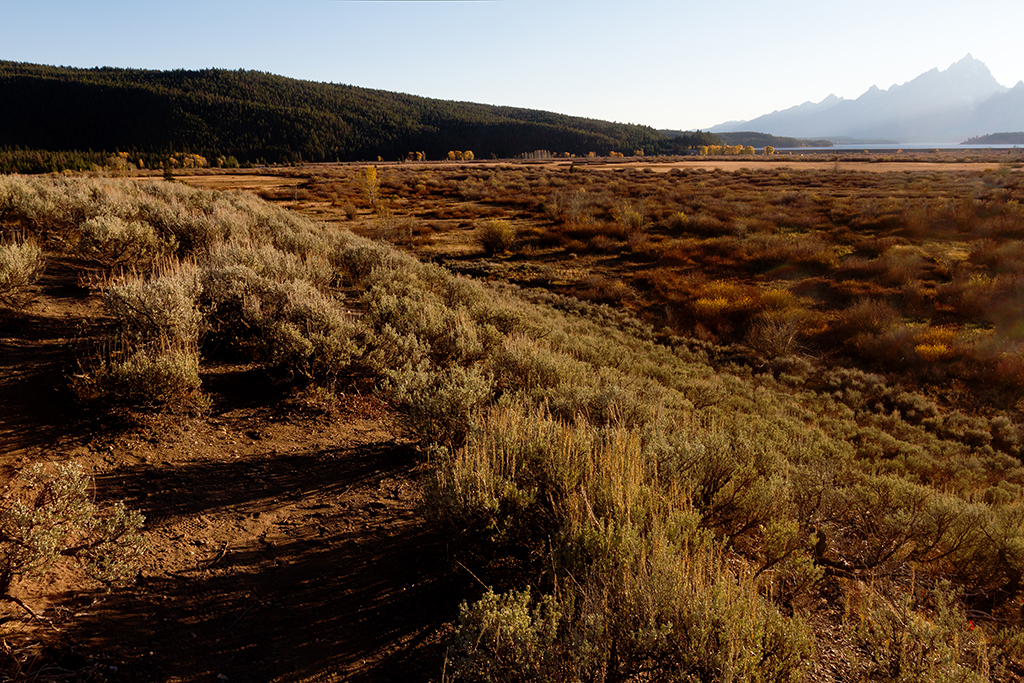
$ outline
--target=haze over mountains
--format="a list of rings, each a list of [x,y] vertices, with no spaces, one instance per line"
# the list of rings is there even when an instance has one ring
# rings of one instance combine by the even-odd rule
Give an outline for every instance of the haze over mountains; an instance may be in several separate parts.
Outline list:
[[[711,132],[749,131],[753,130],[784,136],[826,138],[836,140],[956,143],[971,137],[992,133],[1024,130],[1024,80],[1011,89],[998,83],[985,64],[969,55],[944,70],[933,69],[901,85],[894,85],[886,90],[873,86],[858,98],[850,100],[831,94],[819,103],[809,102],[747,121],[731,121],[712,127]]]

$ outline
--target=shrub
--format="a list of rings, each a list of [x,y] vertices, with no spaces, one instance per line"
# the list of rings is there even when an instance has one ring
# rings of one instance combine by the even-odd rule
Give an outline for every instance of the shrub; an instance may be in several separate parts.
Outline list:
[[[144,269],[160,256],[173,252],[176,246],[172,237],[166,244],[161,240],[152,226],[148,223],[137,221],[127,222],[116,216],[97,216],[85,221],[80,228],[80,236],[77,248],[77,254],[95,263],[109,272],[128,267]]]
[[[121,502],[103,510],[92,501],[91,480],[76,463],[64,463],[49,467],[38,463],[23,472],[13,495],[0,512],[0,597],[17,603],[34,615],[31,609],[11,593],[13,581],[19,576],[42,578],[65,558],[70,558],[90,577],[109,584],[126,582],[133,578],[141,555],[147,546],[140,531],[144,521],[141,513],[127,510]]]
[[[646,204],[642,201],[619,201],[613,209],[613,218],[621,227],[626,234],[631,234],[644,228],[646,223]]]
[[[925,257],[920,248],[900,246],[892,246],[880,258],[886,265],[886,272],[883,278],[888,284],[898,285],[916,279],[920,278],[926,263]]]
[[[339,245],[330,257],[338,272],[338,278],[342,284],[349,286],[362,287],[368,284],[371,276],[376,269],[396,270],[414,263],[412,259],[399,253],[385,245],[352,235],[346,235],[346,239]]]
[[[174,263],[168,265],[162,273],[150,278],[134,275],[117,278],[110,282],[104,297],[104,302],[108,312],[116,321],[115,335],[123,340],[143,344],[159,343],[175,348],[194,347],[198,342],[202,325],[202,316],[197,305],[202,289],[197,268],[192,264]]]
[[[454,448],[462,445],[480,410],[491,397],[492,378],[479,369],[456,366],[442,372],[432,372],[421,370],[408,370],[393,374],[388,384],[388,392],[403,411],[402,420],[409,433],[425,444],[438,444]]]
[[[683,211],[678,211],[674,213],[667,219],[666,224],[669,230],[676,232],[682,232],[688,224],[689,218]]]
[[[29,297],[29,288],[37,279],[46,265],[42,250],[34,241],[27,240],[19,243],[0,244],[0,306],[17,308],[25,304]]]
[[[906,594],[896,602],[890,601],[868,586],[860,586],[848,604],[847,623],[858,649],[864,653],[867,675],[873,680],[895,683],[915,681],[949,681],[982,682],[990,679],[982,673],[987,667],[987,650],[984,634],[967,618],[946,587],[941,586],[932,591],[922,591],[923,595],[930,597],[935,606],[927,613],[922,613],[913,594]]]
[[[71,377],[71,388],[81,401],[110,411],[165,410],[173,412],[204,411],[208,406],[208,399],[201,391],[198,344],[202,326],[202,316],[197,305],[201,289],[195,265],[174,263],[168,265],[163,272],[149,279],[138,275],[116,278],[109,286],[103,301],[114,321],[105,338],[94,350],[92,355],[79,360],[80,372]]]
[[[487,255],[492,256],[508,251],[514,246],[516,238],[515,228],[509,222],[504,220],[493,219],[484,222],[477,230],[476,239]]]
[[[603,664],[606,680],[687,680],[777,682],[800,680],[807,669],[813,648],[810,628],[799,619],[782,617],[777,608],[758,595],[756,582],[745,572],[736,572],[724,564],[717,550],[706,548],[687,549],[655,537],[647,550],[633,548],[605,580],[594,577],[585,583],[577,600],[582,605],[574,629],[584,643],[576,646],[579,653]]]
[[[380,335],[390,328],[389,335],[413,338],[438,371],[456,364],[466,365],[485,358],[501,343],[503,332],[501,328],[514,323],[488,302],[480,289],[459,278],[454,278],[439,269],[423,268],[415,272],[380,272],[380,277],[364,298],[367,309],[363,322]],[[402,367],[415,367],[419,358],[400,359]],[[377,370],[384,374],[396,368],[379,364]]]
[[[319,288],[326,288],[334,282],[336,275],[330,261],[326,256],[315,253],[305,253],[301,255],[288,251],[282,250],[270,245],[247,242],[217,245],[211,251],[208,261],[213,268],[221,268],[239,265],[246,266],[262,277],[280,281],[290,281],[303,280]]]
[[[198,351],[194,348],[150,348],[139,348],[129,353],[124,351],[95,359],[79,373],[72,377],[71,386],[79,400],[111,412],[144,410],[179,412],[202,412],[209,406],[208,398],[201,391]]]
[[[691,216],[683,227],[690,232],[700,235],[709,236],[713,236],[725,234],[728,230],[727,225],[721,220],[713,215],[705,213],[700,213]]]
[[[586,191],[581,187],[571,191],[561,189],[549,196],[546,205],[546,209],[551,216],[560,222],[567,225],[575,225],[587,223],[590,218],[590,207]]]
[[[531,607],[530,589],[498,595],[490,589],[471,606],[464,601],[460,607],[459,624],[453,639],[455,675],[470,681],[535,681],[539,683],[554,680],[564,680],[557,668],[558,659],[554,648],[561,618],[557,603],[551,596],[545,596]]]
[[[860,335],[879,335],[891,330],[900,320],[899,312],[885,302],[874,300],[862,300],[852,305],[840,313],[839,326],[848,336],[853,337]]]
[[[747,341],[755,349],[770,359],[775,359],[791,355],[798,350],[802,328],[802,316],[797,312],[787,312],[765,311],[758,315],[756,321],[748,332]]]
[[[587,277],[580,285],[579,296],[585,299],[607,304],[619,305],[633,298],[632,288],[621,280],[608,278],[595,274]]]
[[[349,370],[359,353],[356,337],[362,329],[337,301],[321,292],[303,280],[281,282],[262,277],[248,267],[236,266],[208,269],[202,274],[203,292],[201,301],[208,329],[203,346],[215,353],[241,356],[291,376],[330,381]]]
[[[723,566],[715,551],[691,551],[669,546],[641,551],[629,531],[608,531],[614,545],[612,567],[567,582],[560,596],[547,595],[533,601],[528,590],[496,594],[490,590],[472,606],[463,603],[454,642],[455,672],[471,681],[679,680],[777,682],[800,680],[811,655],[811,631],[802,623],[784,618],[758,595],[748,576],[737,576]]]

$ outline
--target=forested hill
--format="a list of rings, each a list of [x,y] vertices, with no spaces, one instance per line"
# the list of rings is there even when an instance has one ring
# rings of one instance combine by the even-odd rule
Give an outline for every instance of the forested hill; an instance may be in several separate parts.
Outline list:
[[[677,151],[686,144],[685,138],[670,139],[650,127],[571,117],[543,111],[440,100],[343,85],[310,82],[245,70],[159,71],[107,68],[79,69],[0,61],[0,147],[41,150],[98,150],[153,154],[189,152],[209,157],[233,156],[242,161],[322,161],[402,158],[411,151],[424,151],[428,159],[444,158],[450,150],[472,150],[477,158],[514,156],[539,149],[576,154],[643,151],[650,153]]]
[[[824,147],[833,147],[833,141],[826,139],[811,139],[777,136],[765,133],[746,131],[722,132],[717,134],[726,145],[749,145],[757,147],[771,146],[781,148]]]
[[[970,138],[960,144],[965,145],[1001,144],[1016,145],[1024,144],[1024,132],[1005,132],[1003,133],[995,133]]]

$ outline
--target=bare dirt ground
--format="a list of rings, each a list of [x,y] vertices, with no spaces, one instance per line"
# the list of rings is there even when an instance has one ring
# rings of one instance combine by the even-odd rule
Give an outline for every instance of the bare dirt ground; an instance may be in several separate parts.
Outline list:
[[[79,286],[67,263],[51,262],[39,286],[39,296],[21,315],[0,317],[0,472],[5,482],[30,461],[72,459],[94,473],[98,501],[122,500],[145,514],[149,550],[135,585],[109,593],[64,570],[41,582],[21,581],[13,592],[53,623],[32,623],[14,603],[0,604],[0,680],[73,681],[426,681],[442,677],[445,624],[453,620],[465,578],[452,572],[443,543],[428,531],[415,510],[426,473],[419,453],[398,436],[387,410],[378,400],[353,394],[330,408],[295,399],[257,370],[235,365],[211,368],[202,379],[215,404],[205,417],[168,417],[128,427],[104,425],[75,411],[61,389],[71,347],[100,308],[95,296]]]

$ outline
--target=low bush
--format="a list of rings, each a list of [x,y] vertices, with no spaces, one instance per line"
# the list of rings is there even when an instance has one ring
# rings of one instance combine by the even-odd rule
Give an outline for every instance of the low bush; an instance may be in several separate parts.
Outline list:
[[[595,536],[605,536],[614,546],[612,563],[566,583],[559,593],[532,599],[529,591],[512,591],[499,595],[490,590],[473,605],[462,604],[458,628],[450,651],[456,674],[470,681],[514,680],[518,681],[579,680],[731,680],[777,682],[801,680],[810,667],[813,649],[810,629],[801,622],[783,617],[773,606],[759,597],[748,575],[733,575],[716,551],[704,548],[687,550],[664,543],[644,551],[635,546],[636,538],[627,529],[603,532],[595,528]]]
[[[206,269],[202,274],[202,295],[200,300],[206,328],[202,346],[211,353],[244,358],[286,375],[330,382],[349,371],[360,353],[356,339],[362,328],[338,301],[324,294],[303,280],[279,281],[263,277],[244,265]]]
[[[893,683],[908,681],[958,681],[982,683],[993,679],[986,675],[992,664],[988,659],[991,655],[985,637],[966,616],[949,592],[948,585],[921,591],[919,595],[907,593],[895,604],[870,586],[858,585],[852,592],[845,616],[857,647],[865,653],[865,675],[871,680]]]
[[[408,370],[389,373],[389,380],[385,387],[392,399],[402,410],[402,420],[409,433],[424,444],[440,444],[450,448],[457,448],[463,444],[479,412],[492,396],[492,378],[480,369],[455,366],[443,371]]]
[[[209,400],[201,391],[198,350],[191,348],[162,348],[150,346],[133,350],[117,349],[117,353],[104,354],[81,360],[81,371],[71,377],[71,387],[78,399],[87,405],[115,414],[131,414],[138,411],[203,412],[209,407]]]
[[[155,343],[173,348],[195,348],[203,328],[202,314],[199,308],[199,300],[202,290],[199,273],[194,264],[173,262],[151,277],[137,274],[115,278],[109,281],[104,296],[104,301],[107,311],[115,320],[114,336],[132,344],[150,345]]]
[[[516,240],[516,230],[509,221],[493,219],[484,222],[481,226],[477,228],[476,239],[487,255],[492,256],[504,253],[512,249]]]
[[[534,681],[538,683],[555,680],[567,680],[558,652],[555,648],[562,616],[554,599],[547,595],[534,602],[528,589],[520,592],[513,591],[498,596],[490,589],[471,606],[464,601],[460,607],[459,621],[449,654],[452,658],[453,672],[452,680],[459,678],[469,681]]]
[[[83,223],[79,230],[80,234],[76,252],[80,256],[98,265],[108,272],[126,268],[147,269],[157,258],[175,252],[176,245],[172,237],[167,241],[161,240],[154,228],[147,223],[139,221],[127,222],[116,216],[95,216]]]
[[[25,304],[31,296],[30,287],[35,283],[45,266],[45,260],[42,249],[32,240],[0,244],[0,306],[19,308]]]
[[[34,615],[31,609],[11,592],[15,580],[20,577],[39,579],[45,576],[60,563],[70,560],[89,576],[107,584],[127,583],[137,574],[139,561],[146,548],[146,542],[141,530],[144,520],[140,513],[126,509],[120,502],[104,510],[93,502],[91,478],[72,462],[49,466],[37,464],[22,472],[20,480],[16,480],[0,513],[0,599],[14,601]]]
[[[333,265],[328,257],[317,253],[297,253],[281,250],[271,245],[248,243],[225,243],[214,246],[209,255],[208,263],[211,268],[227,268],[233,266],[245,266],[261,277],[276,281],[304,281],[318,288],[323,289],[333,285],[337,277]]]
[[[199,372],[199,340],[203,327],[202,315],[198,307],[201,286],[195,264],[172,262],[151,277],[138,274],[114,278],[108,282],[104,298],[106,309],[112,320],[105,336],[84,356],[79,358],[79,372],[71,377],[71,389],[84,404],[114,414],[142,411],[203,412],[208,406],[208,398],[202,393]]]

